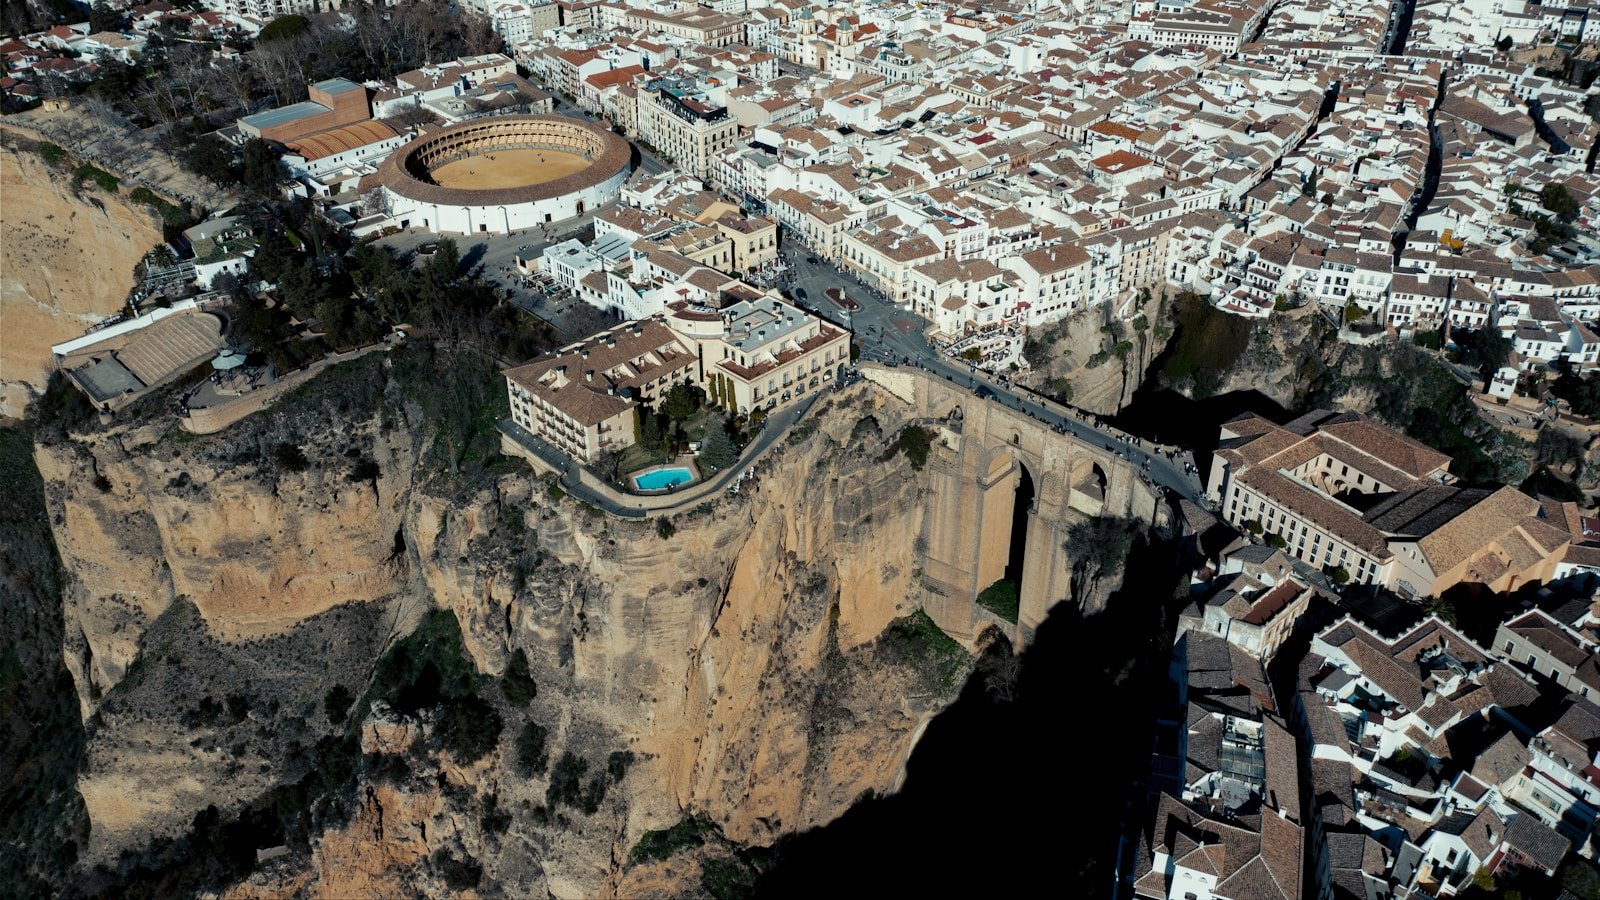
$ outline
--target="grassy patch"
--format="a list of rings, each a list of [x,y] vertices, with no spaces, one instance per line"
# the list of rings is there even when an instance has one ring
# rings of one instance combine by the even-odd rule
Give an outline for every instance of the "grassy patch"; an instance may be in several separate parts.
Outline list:
[[[943,694],[955,688],[971,663],[971,658],[961,645],[944,633],[923,610],[919,609],[909,616],[896,620],[879,638],[880,649],[922,674],[925,685],[931,692]]]
[[[999,579],[977,596],[976,601],[982,607],[989,610],[1008,622],[1014,624],[1018,621],[1020,598],[1017,585],[1006,579]]]

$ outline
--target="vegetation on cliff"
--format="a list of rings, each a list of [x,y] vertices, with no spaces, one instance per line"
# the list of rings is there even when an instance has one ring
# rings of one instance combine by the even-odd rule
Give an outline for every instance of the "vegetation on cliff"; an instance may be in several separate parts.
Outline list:
[[[1186,292],[1178,296],[1174,309],[1175,333],[1162,358],[1161,375],[1170,384],[1191,384],[1193,394],[1198,400],[1216,393],[1229,369],[1234,366],[1249,345],[1252,327],[1251,320],[1223,312],[1212,306],[1205,297]]]
[[[0,619],[0,771],[8,773],[0,803],[0,881],[19,896],[46,896],[54,893],[75,861],[89,825],[75,779],[84,755],[84,738],[71,678],[62,661],[63,631],[60,566],[46,511],[43,483],[32,456],[32,440],[24,430],[0,427],[0,482],[8,486],[0,495]]]

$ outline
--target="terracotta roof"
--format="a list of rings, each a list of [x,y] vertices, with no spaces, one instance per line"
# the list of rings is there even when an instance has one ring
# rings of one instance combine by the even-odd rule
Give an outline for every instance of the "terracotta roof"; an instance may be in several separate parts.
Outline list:
[[[380,121],[370,120],[355,123],[301,137],[285,145],[308,161],[323,158],[373,143],[397,137],[398,133],[394,128]]]

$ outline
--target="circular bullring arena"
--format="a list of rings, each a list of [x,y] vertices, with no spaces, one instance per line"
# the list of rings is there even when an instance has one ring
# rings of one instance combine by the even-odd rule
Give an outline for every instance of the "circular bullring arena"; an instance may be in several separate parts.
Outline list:
[[[567,220],[614,201],[631,170],[632,146],[607,129],[583,121],[559,116],[505,116],[473,120],[423,135],[396,150],[380,167],[379,176],[394,224],[450,233],[506,233]]]

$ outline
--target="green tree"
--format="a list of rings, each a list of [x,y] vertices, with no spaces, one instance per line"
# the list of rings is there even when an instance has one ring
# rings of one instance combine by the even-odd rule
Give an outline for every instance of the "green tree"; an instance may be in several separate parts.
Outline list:
[[[279,185],[287,178],[287,172],[277,155],[266,142],[258,138],[251,138],[243,147],[240,181],[247,192],[259,197],[277,197]]]
[[[424,266],[418,283],[419,299],[437,311],[450,301],[455,292],[460,272],[461,259],[458,246],[453,239],[445,239],[438,242],[436,250]]]
[[[1553,213],[1562,222],[1569,222],[1576,218],[1579,207],[1564,184],[1554,182],[1546,185],[1541,192],[1541,204],[1547,210]]]
[[[535,722],[529,721],[522,727],[515,741],[516,763],[518,772],[526,778],[544,774],[548,770],[547,729]]]
[[[639,443],[647,452],[656,453],[662,451],[663,435],[657,414],[647,406],[640,406],[637,411],[641,423]]]
[[[444,706],[437,722],[435,734],[440,744],[462,763],[469,764],[482,758],[494,749],[504,726],[499,714],[483,699],[474,694],[462,697]]]
[[[702,466],[718,472],[733,464],[737,459],[737,451],[722,422],[712,421],[708,426],[702,445],[699,459]]]
[[[261,29],[257,37],[258,42],[264,43],[291,38],[307,32],[310,27],[309,19],[299,15],[285,15],[277,18]]]
[[[120,10],[112,8],[102,0],[93,4],[89,10],[89,25],[91,33],[109,32],[119,32],[125,27],[125,18]]]
[[[662,404],[662,411],[673,423],[680,423],[691,416],[699,409],[704,397],[704,392],[699,388],[686,382],[679,382],[669,390]]]
[[[182,153],[182,161],[192,171],[220,185],[229,185],[236,182],[233,154],[224,141],[214,135],[208,134],[199,138]]]
[[[1113,516],[1100,516],[1076,522],[1069,528],[1063,549],[1072,565],[1071,584],[1074,598],[1083,603],[1101,579],[1119,575],[1133,544],[1134,528],[1128,520]]]
[[[1457,612],[1453,603],[1442,597],[1429,597],[1424,604],[1424,610],[1425,614],[1438,616],[1445,623],[1453,625],[1457,623]]]
[[[1512,49],[1514,42],[1510,35],[1502,36],[1502,37],[1495,42],[1495,46],[1497,50],[1503,53],[1508,52]]]
[[[1304,196],[1309,197],[1315,197],[1317,192],[1318,174],[1318,170],[1314,167],[1308,174],[1303,184],[1302,191]]]
[[[348,711],[355,699],[349,690],[342,684],[335,684],[326,694],[324,698],[324,710],[330,724],[336,726],[342,724]]]

